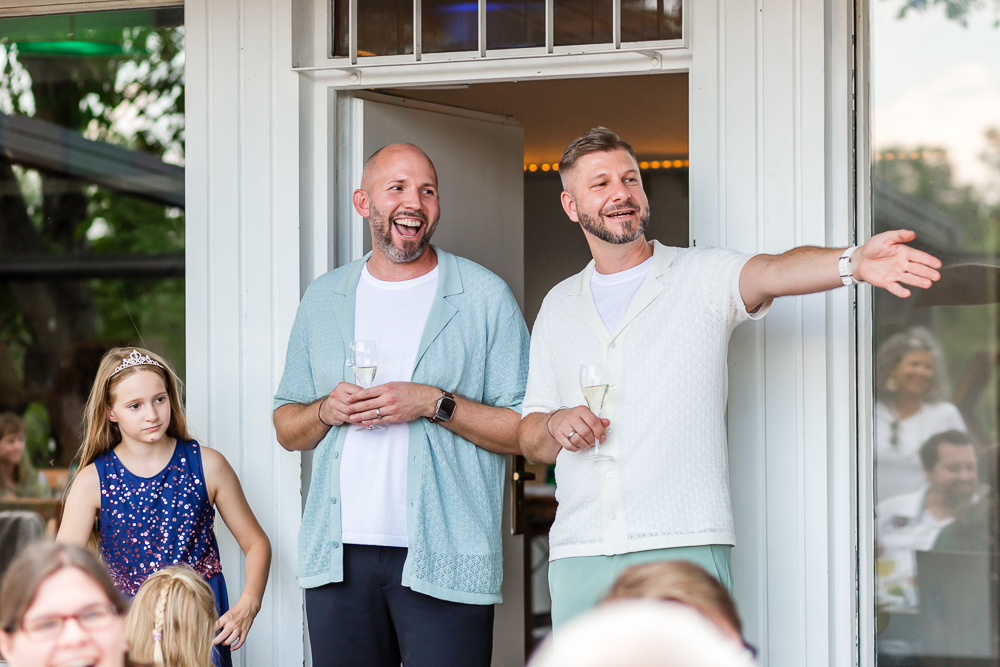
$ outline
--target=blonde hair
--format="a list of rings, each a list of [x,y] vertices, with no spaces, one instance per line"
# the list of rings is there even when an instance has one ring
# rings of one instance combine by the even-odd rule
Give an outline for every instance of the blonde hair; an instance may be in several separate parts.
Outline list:
[[[648,563],[633,566],[620,573],[605,601],[639,598],[678,602],[689,606],[711,618],[717,616],[725,620],[738,634],[742,635],[742,624],[734,603],[726,588],[703,568],[689,561],[675,560]]]
[[[141,585],[134,599],[126,621],[131,657],[137,661],[168,667],[209,667],[212,663],[212,645],[215,625],[218,618],[214,595],[207,582],[188,565],[181,563],[156,572]]]
[[[85,408],[84,429],[84,439],[76,460],[81,470],[96,459],[111,450],[121,442],[121,434],[118,425],[109,419],[107,412],[113,405],[115,389],[122,381],[140,371],[156,373],[162,380],[166,389],[171,410],[170,422],[167,429],[167,435],[182,440],[190,440],[182,404],[182,383],[166,361],[155,353],[139,348],[114,348],[107,352],[102,359]],[[129,366],[115,373],[115,369],[134,352],[147,356],[162,366],[147,364]]]

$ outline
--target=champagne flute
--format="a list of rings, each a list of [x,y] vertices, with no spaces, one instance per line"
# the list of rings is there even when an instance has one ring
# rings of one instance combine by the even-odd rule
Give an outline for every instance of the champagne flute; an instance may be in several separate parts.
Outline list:
[[[361,340],[351,343],[351,365],[359,385],[366,389],[372,387],[377,370],[377,359],[376,344],[374,340]],[[374,431],[385,430],[384,426],[372,424],[366,427],[360,426],[355,430],[362,431]]]
[[[610,375],[607,366],[603,364],[583,364],[580,368],[580,385],[585,399],[591,411],[600,419],[601,411],[609,389],[609,379]],[[613,456],[600,453],[600,440],[595,440],[594,453],[585,459],[596,461],[613,459]],[[610,425],[605,431],[611,432]]]

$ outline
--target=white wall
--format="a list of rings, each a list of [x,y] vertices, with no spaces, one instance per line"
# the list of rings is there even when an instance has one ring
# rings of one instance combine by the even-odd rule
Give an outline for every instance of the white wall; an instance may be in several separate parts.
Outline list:
[[[303,657],[302,596],[296,581],[296,536],[300,519],[300,456],[279,449],[271,425],[271,403],[282,369],[287,338],[299,298],[298,109],[297,77],[291,70],[290,6],[286,0],[188,0],[185,5],[186,45],[187,191],[187,402],[189,419],[197,436],[222,451],[238,473],[251,506],[272,543],[274,556],[266,595],[245,647],[234,654],[237,665],[301,665]],[[219,520],[217,526],[232,603],[236,601],[243,586],[242,559],[238,546]]]
[[[751,642],[760,646],[764,664],[786,666],[854,663],[855,650],[853,444],[851,395],[853,328],[848,289],[832,293],[779,300],[762,323],[745,325],[735,331],[730,350],[730,471],[738,544],[733,553],[736,594]],[[779,252],[802,244],[846,246],[853,234],[851,164],[851,4],[837,0],[708,0],[694,3],[691,84],[691,216],[693,244],[725,246],[747,252]]]

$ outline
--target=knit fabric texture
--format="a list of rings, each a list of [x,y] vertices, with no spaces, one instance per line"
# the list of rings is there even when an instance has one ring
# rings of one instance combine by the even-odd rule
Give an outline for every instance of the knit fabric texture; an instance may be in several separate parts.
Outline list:
[[[411,422],[407,474],[407,529],[409,545],[402,583],[417,591],[446,600],[477,604],[501,602],[502,564],[501,528],[505,457],[480,448],[442,426],[422,418]],[[482,404],[520,411],[526,379],[530,339],[520,310],[504,280],[477,264],[435,248],[439,265],[438,291],[423,333],[412,381],[446,390]],[[355,289],[366,257],[317,278],[302,299],[290,337],[284,372],[274,402],[275,408],[288,403],[308,404],[328,395],[340,381],[355,382],[347,363],[353,334]],[[346,430],[354,425],[331,428],[315,449],[310,484],[299,535],[299,580],[301,587],[310,588],[344,580],[339,505],[340,461]],[[421,335],[412,331],[399,331],[400,336]]]
[[[739,275],[749,256],[726,250],[670,248],[655,244],[653,267],[633,301],[632,308],[615,333],[609,334],[592,306],[580,300],[593,300],[589,286],[593,262],[581,273],[555,286],[545,298],[532,333],[530,372],[523,413],[549,412],[561,406],[585,405],[579,383],[579,367],[586,363],[607,363],[614,385],[601,415],[610,419],[614,430],[603,450],[615,457],[613,461],[589,461],[590,450],[558,453],[556,467],[558,511],[550,535],[550,558],[608,555],[653,549],[734,542],[734,528],[729,496],[725,414],[727,395],[727,352],[731,332],[739,323],[765,314],[768,303],[751,317],[739,294]]]

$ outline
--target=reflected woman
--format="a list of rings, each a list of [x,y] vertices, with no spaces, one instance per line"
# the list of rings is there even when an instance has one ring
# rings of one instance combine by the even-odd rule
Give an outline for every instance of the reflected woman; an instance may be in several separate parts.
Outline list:
[[[939,346],[929,331],[920,326],[887,339],[878,351],[877,359],[876,448],[876,492],[879,500],[919,490],[926,482],[919,455],[920,445],[933,435],[948,430],[966,431],[966,427],[958,409],[946,399],[947,386]]]
[[[26,448],[26,431],[24,421],[18,416],[12,413],[0,413],[0,498],[48,498],[51,494],[43,476],[32,466]]]

